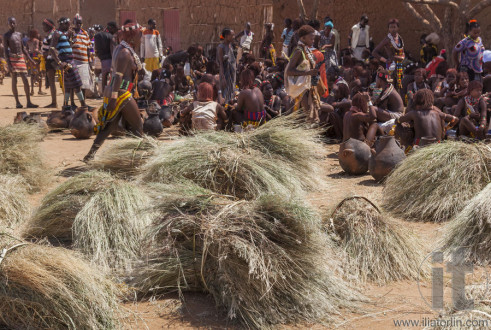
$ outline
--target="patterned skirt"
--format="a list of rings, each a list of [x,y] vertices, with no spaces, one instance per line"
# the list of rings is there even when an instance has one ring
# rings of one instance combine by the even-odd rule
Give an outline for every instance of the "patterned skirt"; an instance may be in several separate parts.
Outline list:
[[[82,85],[82,81],[77,68],[74,64],[73,62],[67,62],[73,67],[63,72],[63,80],[65,91],[72,89],[80,88]]]
[[[10,54],[9,58],[11,66],[12,73],[27,73],[27,67],[23,54]]]

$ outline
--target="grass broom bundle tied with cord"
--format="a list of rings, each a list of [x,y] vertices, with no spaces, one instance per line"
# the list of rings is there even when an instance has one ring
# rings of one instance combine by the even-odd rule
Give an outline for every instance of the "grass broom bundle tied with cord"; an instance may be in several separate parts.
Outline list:
[[[115,329],[120,328],[119,318],[123,316],[119,307],[120,295],[118,288],[107,279],[101,272],[90,265],[77,253],[61,248],[37,245],[19,240],[7,234],[0,228],[0,328],[19,329]]]
[[[465,207],[470,199],[480,192],[491,180],[491,146],[484,144],[469,144],[461,142],[447,142],[435,144],[420,149],[411,155],[394,170],[388,178],[385,185],[383,207],[394,214],[407,220],[441,222],[448,221]]]
[[[382,285],[392,281],[424,278],[429,274],[428,265],[421,265],[425,258],[422,248],[422,244],[417,240],[413,233],[402,227],[384,213],[369,199],[359,196],[352,196],[344,199],[335,207],[330,216],[325,218],[325,222],[328,232],[333,235],[340,248],[344,251],[347,257],[346,265],[350,273],[363,282],[367,281]]]
[[[116,178],[105,172],[90,171],[79,175],[70,179],[56,188],[46,196],[29,221],[24,225],[23,236],[27,239],[42,239],[46,238],[55,243],[70,246],[85,254],[87,258],[105,268],[124,269],[131,265],[131,260],[139,256],[144,229],[152,219],[146,209],[150,207],[150,199],[145,192],[134,184]]]
[[[47,183],[51,174],[42,158],[39,145],[44,135],[43,131],[36,125],[22,124],[9,125],[4,127],[0,127],[0,174],[19,175],[25,179],[27,186],[29,192],[37,192]]]
[[[192,137],[186,137],[172,144],[161,145],[154,155],[143,168],[140,179],[144,182],[172,183],[183,179],[192,181],[200,186],[218,193],[246,199],[253,199],[259,196],[272,193],[287,196],[294,194],[302,194],[309,190],[317,190],[324,186],[319,174],[320,167],[319,162],[323,154],[320,150],[321,146],[317,141],[316,134],[300,127],[284,128],[285,132],[271,123],[252,132],[237,134],[232,134],[224,132],[215,132],[198,134]]]
[[[164,193],[157,208],[160,215],[148,231],[149,252],[147,258],[137,268],[133,277],[134,285],[144,295],[151,296],[173,291],[198,291],[210,293],[219,307],[226,311],[229,319],[237,321],[244,326],[254,328],[268,327],[277,324],[287,324],[334,321],[341,308],[352,309],[362,297],[348,285],[336,271],[338,264],[332,250],[332,243],[322,230],[320,218],[312,211],[301,203],[285,201],[277,196],[266,196],[254,201],[233,200],[206,190],[192,183],[181,183],[172,195]],[[173,186],[161,186],[160,192]]]

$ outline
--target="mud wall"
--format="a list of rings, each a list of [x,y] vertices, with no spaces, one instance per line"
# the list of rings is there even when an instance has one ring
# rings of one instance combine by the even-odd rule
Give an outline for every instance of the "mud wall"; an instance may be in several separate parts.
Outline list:
[[[246,22],[249,21],[256,35],[254,48],[258,48],[258,44],[261,40],[263,27],[265,21],[271,21],[273,17],[272,4],[273,0],[217,0],[213,1],[207,0],[183,0],[179,1],[165,0],[117,0],[116,12],[127,11],[135,11],[137,20],[145,25],[149,18],[153,18],[157,20],[157,25],[161,33],[164,29],[163,16],[163,11],[171,9],[177,9],[179,17],[180,44],[183,50],[192,44],[198,43],[208,48],[220,42],[219,37],[221,30],[225,27],[230,27],[237,33],[243,29]]]
[[[407,49],[414,55],[418,56],[419,52],[419,38],[422,34],[432,32],[425,29],[420,25],[418,20],[402,6],[401,0],[321,0],[318,13],[318,18],[322,23],[324,16],[329,16],[333,19],[335,28],[339,30],[341,42],[341,49],[348,46],[348,37],[351,27],[358,22],[362,14],[365,13],[369,16],[369,23],[372,37],[375,44],[381,41],[387,33],[387,23],[389,19],[394,18],[399,19],[401,25],[400,32],[405,42]],[[296,1],[292,0],[273,0],[274,9],[274,22],[277,27],[276,34],[278,35],[284,27],[283,20],[288,17],[293,19],[299,16],[299,11]],[[475,17],[481,22],[482,37],[486,47],[491,48],[491,6]],[[303,0],[305,5],[307,16],[311,11],[313,0]],[[280,45],[279,41],[276,45],[278,50]]]
[[[7,22],[8,17],[13,16],[16,18],[19,32],[27,32],[30,28],[35,27],[42,33],[42,21],[46,18],[51,18],[55,20],[63,16],[71,17],[72,18],[80,9],[78,0],[0,0],[0,23],[0,31],[3,35],[8,29]]]

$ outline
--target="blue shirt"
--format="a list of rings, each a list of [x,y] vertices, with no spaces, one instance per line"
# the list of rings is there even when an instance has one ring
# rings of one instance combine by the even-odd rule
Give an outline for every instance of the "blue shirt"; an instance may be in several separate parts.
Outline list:
[[[290,43],[293,35],[294,33],[293,29],[289,29],[291,30],[287,33],[287,28],[285,28],[282,33],[281,37],[284,39],[283,43],[285,46],[289,46]]]

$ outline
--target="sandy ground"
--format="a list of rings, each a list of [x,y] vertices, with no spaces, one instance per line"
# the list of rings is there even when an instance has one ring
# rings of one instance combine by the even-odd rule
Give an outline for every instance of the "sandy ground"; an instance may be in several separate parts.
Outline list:
[[[431,292],[431,281],[422,281],[420,285],[421,295],[418,289],[418,281],[400,281],[381,287],[369,285],[359,288],[370,300],[361,305],[359,313],[343,313],[340,324],[328,326],[350,329],[395,329],[394,320],[403,319],[419,320],[425,317],[433,318],[438,314],[425,304],[423,296],[428,300]],[[128,303],[123,306],[133,312],[130,320],[131,328],[145,329],[182,328],[230,328],[225,315],[217,310],[212,299],[204,294],[185,294],[185,305],[181,303],[177,296],[172,295],[151,302],[139,303]],[[324,211],[333,207],[345,197],[351,195],[360,195],[366,197],[379,204],[383,193],[383,186],[374,182],[370,175],[353,177],[346,175],[341,169],[337,160],[338,145],[326,145],[327,156],[323,164],[323,173],[328,184],[324,191],[309,195],[310,202]],[[66,132],[49,133],[41,144],[41,148],[46,161],[56,174],[51,183],[40,193],[32,196],[31,201],[33,206],[37,205],[44,194],[50,189],[83,168],[81,160],[92,144],[92,140],[75,140],[68,131]],[[412,223],[396,219],[400,225],[405,227],[421,238],[428,253],[433,250],[433,245],[441,237],[443,225],[437,224]],[[0,86],[0,126],[11,124],[17,111],[11,91],[11,80],[6,78],[4,84]],[[42,106],[50,103],[50,97],[34,95],[33,102]],[[319,325],[293,325],[286,328],[326,328]],[[450,300],[450,277],[445,277],[446,286],[445,297]],[[23,109],[29,112],[47,112],[54,109]],[[89,99],[88,104],[92,106],[99,106],[101,101]],[[109,147],[113,140],[109,140],[104,147]],[[60,105],[62,97],[60,93],[57,100]],[[25,104],[25,96],[21,95],[21,102]],[[483,269],[476,269],[476,273],[480,273]],[[23,90],[19,83],[19,91]]]

